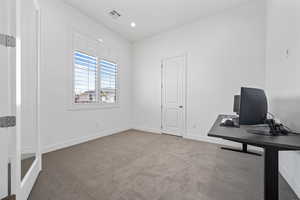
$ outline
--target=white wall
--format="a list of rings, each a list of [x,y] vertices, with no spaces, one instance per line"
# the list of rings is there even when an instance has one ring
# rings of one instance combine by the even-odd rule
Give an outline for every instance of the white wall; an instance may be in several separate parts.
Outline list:
[[[160,85],[160,63],[162,58],[187,53],[187,133],[186,137],[208,140],[207,133],[219,113],[232,113],[233,99],[233,94],[239,94],[241,86],[251,86],[264,88],[265,84],[265,1],[250,1],[252,2],[224,11],[220,13],[203,18],[198,21],[134,44],[133,55],[134,60],[133,79],[133,121],[135,128],[159,132],[161,116],[160,115],[161,94]]]
[[[41,56],[40,89],[41,87],[40,118],[40,126],[42,151],[48,151],[78,143],[90,139],[124,130],[131,127],[130,121],[131,109],[130,97],[131,91],[131,44],[103,26],[82,14],[76,10],[60,1],[54,0],[41,0]],[[119,107],[115,108],[82,110],[69,110],[72,79],[72,34],[73,30],[79,30],[84,34],[95,39],[100,38],[104,39],[103,45],[106,47],[110,54],[117,57],[120,68],[120,102]]]
[[[266,85],[271,108],[271,111],[286,124],[291,128],[300,132],[300,108],[299,104],[300,100],[300,80],[299,76],[300,72],[300,56],[300,27],[299,23],[300,17],[300,4],[299,0],[268,0],[267,13],[268,24],[267,33],[267,50]],[[300,152],[285,152],[280,154],[280,171],[284,176],[298,195],[300,197]],[[289,51],[289,55],[287,54],[287,50]]]

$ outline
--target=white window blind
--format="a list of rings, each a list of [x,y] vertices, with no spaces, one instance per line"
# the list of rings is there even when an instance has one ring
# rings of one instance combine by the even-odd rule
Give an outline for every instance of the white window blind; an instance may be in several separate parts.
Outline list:
[[[99,64],[100,68],[100,81],[101,79],[100,86],[100,98],[102,103],[115,103],[117,99],[117,64],[109,61],[107,60],[101,60]]]
[[[97,67],[97,58],[78,51],[74,51],[74,103],[94,103],[98,101],[97,98],[97,82],[98,78]]]

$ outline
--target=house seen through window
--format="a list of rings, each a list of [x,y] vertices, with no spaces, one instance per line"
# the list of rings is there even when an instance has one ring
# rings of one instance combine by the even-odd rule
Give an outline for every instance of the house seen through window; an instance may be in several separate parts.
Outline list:
[[[115,63],[105,60],[101,60],[100,63],[100,74],[101,84],[100,82],[101,88],[100,93],[101,101],[104,103],[112,103],[116,102],[116,86],[117,70],[117,66]]]
[[[98,58],[79,51],[75,51],[74,54],[74,104],[109,104],[116,103],[117,99],[117,64],[113,62],[103,59],[99,60]]]

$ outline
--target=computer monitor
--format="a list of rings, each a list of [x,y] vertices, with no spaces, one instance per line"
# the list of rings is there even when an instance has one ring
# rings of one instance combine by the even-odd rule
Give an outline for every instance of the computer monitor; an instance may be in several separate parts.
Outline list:
[[[264,90],[255,88],[250,88],[242,87],[241,90],[240,105],[239,120],[239,124],[242,125],[249,125],[264,124],[267,118],[268,109],[268,105],[266,96]]]
[[[240,112],[240,95],[234,95],[234,99],[233,112],[235,112],[238,116]]]

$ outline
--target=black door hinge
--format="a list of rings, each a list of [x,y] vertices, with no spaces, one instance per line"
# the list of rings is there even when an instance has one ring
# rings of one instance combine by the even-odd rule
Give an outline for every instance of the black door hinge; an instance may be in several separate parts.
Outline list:
[[[6,116],[4,117],[0,117],[0,128],[7,128],[16,126],[16,117],[14,116]]]
[[[2,45],[6,47],[16,47],[16,41],[15,37],[8,35],[4,34],[0,34],[0,45]]]

